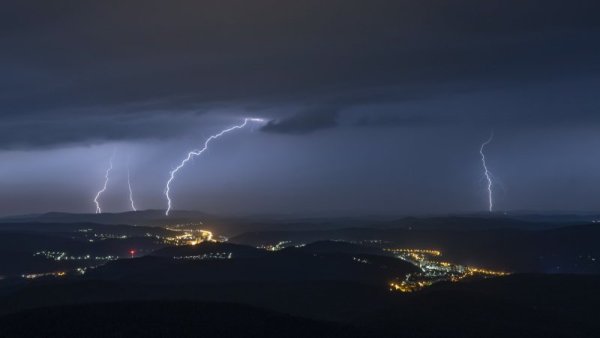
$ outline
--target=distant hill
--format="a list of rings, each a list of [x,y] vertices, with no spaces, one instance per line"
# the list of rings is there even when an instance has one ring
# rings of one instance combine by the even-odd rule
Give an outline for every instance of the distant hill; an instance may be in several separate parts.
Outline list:
[[[69,237],[74,233],[81,233],[82,230],[87,231],[100,233],[104,232],[117,233],[129,236],[144,236],[148,233],[157,234],[163,236],[170,235],[174,232],[159,227],[125,225],[120,223],[114,224],[102,224],[86,222],[70,222],[66,223],[54,222],[0,222],[0,234],[8,232],[31,233],[62,235]]]
[[[600,224],[588,224],[538,230],[530,230],[507,228],[472,231],[462,230],[415,230],[391,228],[354,228],[327,230],[297,231],[262,231],[250,232],[231,238],[231,242],[255,246],[271,244],[286,241],[296,244],[330,240],[343,240],[349,242],[358,242],[371,241],[380,242],[382,247],[437,249],[442,251],[445,259],[458,263],[514,272],[571,273],[600,273],[600,247],[597,242],[600,237]]]
[[[383,223],[381,228],[403,228],[413,230],[461,230],[465,231],[514,228],[515,229],[543,229],[549,227],[553,227],[558,226],[553,223],[533,222],[511,218],[501,215],[487,215],[485,216],[455,216],[418,218],[414,217],[408,217]]]
[[[86,214],[51,212],[43,214],[0,218],[0,226],[4,223],[36,223],[41,224],[45,223],[58,224],[85,224],[122,225],[153,227],[159,227],[170,226],[180,224],[193,224],[214,232],[215,234],[229,236],[254,228],[246,228],[247,221],[217,216],[195,211],[181,211],[175,210],[171,212],[169,216],[166,216],[163,210],[144,210],[142,211],[116,213]]]
[[[145,210],[141,211],[134,211],[118,213],[84,214],[74,213],[52,212],[41,214],[0,218],[1,223],[37,222],[50,223],[76,223],[78,222],[104,224],[119,224],[138,225],[153,226],[192,222],[201,222],[215,218],[204,213],[193,211],[172,211],[170,215],[166,216],[164,210]]]
[[[428,217],[406,217],[402,218],[378,217],[287,218],[283,217],[229,217],[213,215],[195,211],[173,211],[166,217],[163,210],[145,210],[134,212],[91,214],[80,214],[53,212],[42,214],[16,216],[0,218],[0,223],[85,223],[108,224],[122,224],[142,226],[160,226],[189,223],[202,224],[209,230],[221,235],[232,236],[250,231],[273,230],[291,231],[304,230],[331,230],[350,227],[359,228],[426,230],[457,230],[472,231],[509,228],[535,230],[559,227],[565,225],[584,224],[589,223],[596,219],[593,215],[539,215],[517,214],[513,217],[502,214],[446,216]]]

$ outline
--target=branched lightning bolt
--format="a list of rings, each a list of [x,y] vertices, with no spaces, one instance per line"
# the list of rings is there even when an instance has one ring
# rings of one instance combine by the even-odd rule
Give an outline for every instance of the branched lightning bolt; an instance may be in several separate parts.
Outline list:
[[[205,142],[201,149],[189,152],[186,158],[180,162],[180,164],[171,171],[169,179],[167,182],[165,190],[165,194],[168,204],[168,206],[165,215],[168,216],[170,211],[172,207],[172,201],[170,197],[170,185],[174,179],[177,172],[185,166],[193,157],[198,156],[205,152],[208,148],[209,144],[214,140],[232,131],[246,127],[249,122],[264,122],[264,119],[256,118],[245,118],[243,123],[223,130],[217,134],[210,136]]]
[[[484,152],[484,148],[493,140],[494,135],[493,131],[492,131],[488,140],[483,143],[480,148],[480,153],[485,176],[487,181],[488,198],[489,204],[489,211],[492,212],[493,210],[493,185],[492,176],[487,166],[486,159]]]
[[[128,161],[127,172],[127,177],[129,193],[129,198],[132,210],[135,211],[137,211],[137,209],[136,209],[133,197],[133,193],[131,184],[130,171],[129,163]]]
[[[110,158],[109,162],[109,166],[106,171],[105,174],[105,179],[104,184],[101,190],[98,191],[95,197],[94,202],[96,205],[96,214],[101,214],[102,212],[99,201],[100,196],[106,191],[110,176],[110,172],[112,171],[113,167],[113,160],[115,153],[114,151]]]

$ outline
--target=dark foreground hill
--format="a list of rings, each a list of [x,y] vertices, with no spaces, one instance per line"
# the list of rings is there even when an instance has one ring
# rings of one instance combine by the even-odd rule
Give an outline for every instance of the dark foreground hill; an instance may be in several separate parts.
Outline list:
[[[161,256],[147,256],[142,258],[121,260],[110,262],[89,272],[85,278],[100,280],[113,280],[150,283],[178,283],[203,282],[207,283],[230,282],[292,282],[325,281],[355,282],[376,285],[384,288],[391,280],[419,270],[413,265],[398,259],[373,255],[362,255],[368,259],[358,261],[356,255],[336,252],[319,254],[307,252],[297,249],[284,250],[277,252],[257,251],[263,255],[256,255],[255,249],[238,245],[221,243],[217,244],[203,244],[193,247],[184,247],[160,251]],[[207,252],[226,252],[233,249],[232,259],[202,259]],[[167,253],[182,254],[184,252],[194,256],[163,257]],[[236,253],[245,253],[247,258],[236,258]],[[209,247],[206,251],[203,247]]]
[[[178,257],[189,257],[214,254],[230,253],[232,257],[239,258],[258,258],[267,256],[269,252],[249,246],[223,242],[203,242],[197,245],[177,246],[170,246],[155,251],[150,254],[150,256],[157,257],[165,257],[169,258]]]
[[[36,283],[0,299],[0,313],[17,315],[0,319],[0,327],[14,322],[20,328],[46,323],[39,318],[47,315],[49,321],[60,318],[59,323],[48,325],[74,325],[91,331],[115,327],[113,321],[152,326],[154,320],[164,330],[178,330],[177,326],[187,327],[187,312],[195,313],[185,306],[180,310],[173,308],[168,312],[184,314],[175,318],[156,318],[160,312],[145,314],[144,310],[153,308],[151,303],[157,301],[161,304],[165,300],[206,301],[244,304],[291,315],[321,321],[335,321],[342,332],[348,325],[368,332],[370,337],[420,337],[425,338],[442,337],[496,338],[597,337],[600,332],[597,307],[600,302],[600,276],[582,275],[514,275],[505,277],[472,282],[444,284],[413,294],[400,294],[373,286],[355,283],[323,282],[249,283],[222,283],[152,284],[108,281],[86,281],[49,283]],[[216,305],[216,310],[204,309],[193,316],[201,326],[209,315],[223,316],[210,321],[214,326],[227,325],[237,328],[247,326],[250,333],[255,327],[239,316],[253,318],[253,314],[237,314],[226,316],[226,311]],[[268,324],[274,327],[288,327],[282,331],[276,331],[283,337],[293,337],[294,331],[288,334],[286,330],[296,330],[285,317],[272,316],[274,321],[282,320],[284,324]],[[132,300],[151,302],[141,306],[119,307],[113,311],[109,303]],[[76,310],[60,310],[59,305],[90,304]],[[131,332],[126,337],[144,337],[145,327],[139,333]],[[52,307],[40,312],[17,312],[41,307]],[[89,316],[97,316],[102,322],[87,322]],[[232,331],[222,337],[245,337]],[[304,331],[298,331],[317,337],[324,336]],[[340,337],[353,336],[341,333]]]
[[[201,337],[205,338],[230,337],[242,338],[247,337],[265,338],[286,337],[294,338],[315,337],[369,337],[367,333],[346,325],[300,318],[242,305],[178,301],[156,301],[152,302],[132,302],[92,304],[43,308],[0,317],[0,337],[77,337]]]
[[[406,332],[406,337],[467,337],[471,338],[486,337],[521,337],[526,338],[541,337],[600,337],[597,305],[600,301],[600,276],[566,275],[513,275],[508,277],[496,278],[469,283],[455,283],[438,285],[419,293],[409,295],[397,304],[370,315],[362,325],[369,327],[383,327],[385,332]]]

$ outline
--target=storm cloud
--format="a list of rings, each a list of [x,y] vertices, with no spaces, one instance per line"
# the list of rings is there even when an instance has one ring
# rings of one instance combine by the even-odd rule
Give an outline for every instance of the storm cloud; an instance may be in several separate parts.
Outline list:
[[[600,102],[597,89],[600,85],[600,2],[552,0],[372,0],[290,1],[272,0],[108,0],[4,0],[0,16],[0,215],[56,210],[94,212],[93,198],[103,180],[111,153],[116,152],[114,173],[103,200],[103,211],[129,211],[127,176],[129,169],[138,208],[165,208],[164,188],[169,173],[190,150],[197,149],[210,136],[249,117],[266,119],[220,139],[202,156],[189,163],[172,186],[174,208],[218,213],[377,214],[439,213],[487,210],[487,197],[482,176],[479,147],[493,129],[496,137],[487,149],[489,166],[497,182],[495,193],[498,210],[593,210],[600,199],[600,136]]]
[[[596,1],[441,1],[309,1],[287,2],[263,0],[255,1],[177,1],[12,1],[4,5],[0,18],[0,77],[2,128],[0,147],[22,149],[104,141],[172,137],[183,132],[205,113],[217,110],[240,114],[264,115],[273,120],[262,130],[281,133],[304,134],[343,125],[344,111],[383,101],[399,105],[398,117],[388,117],[388,122],[405,119],[404,103],[480,92],[517,86],[526,91],[538,85],[575,79],[595,79],[599,71],[600,47],[597,43],[600,6]],[[562,124],[561,113],[541,105],[527,114],[533,120]],[[506,123],[523,123],[520,110],[508,108],[496,119]],[[483,109],[466,110],[455,115],[456,120],[490,120],[479,115]],[[375,126],[387,120],[370,116],[366,108],[361,123]],[[584,120],[594,106],[583,112],[569,112],[571,121]],[[410,119],[424,121],[432,118],[415,116]],[[158,132],[154,124],[163,126]]]
[[[319,130],[332,128],[337,126],[338,111],[334,110],[328,110],[326,106],[325,108],[309,112],[301,112],[286,118],[273,120],[270,121],[261,129],[268,132],[290,133],[301,134],[313,132]]]

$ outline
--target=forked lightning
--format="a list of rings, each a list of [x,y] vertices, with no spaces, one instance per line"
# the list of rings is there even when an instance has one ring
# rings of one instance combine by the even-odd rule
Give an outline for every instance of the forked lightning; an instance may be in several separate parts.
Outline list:
[[[127,174],[127,178],[129,193],[129,198],[131,207],[133,211],[137,211],[136,207],[134,202],[133,193],[131,182],[130,171],[129,163],[128,161]]]
[[[491,173],[488,169],[485,155],[484,150],[487,145],[493,140],[494,135],[493,131],[492,131],[488,140],[483,143],[480,148],[480,153],[485,176],[487,181],[488,201],[488,207],[490,212],[492,212],[494,207],[493,198],[493,182]]]
[[[109,165],[105,173],[105,180],[103,186],[97,193],[95,197],[94,202],[96,206],[96,214],[100,214],[103,212],[102,211],[99,200],[101,196],[106,190],[109,182],[110,176],[110,174],[113,168],[113,160],[115,155],[115,151],[111,156],[109,161]]]
[[[249,122],[265,122],[265,120],[260,118],[245,118],[243,123],[226,129],[216,134],[209,137],[205,142],[201,149],[192,151],[188,153],[186,158],[180,162],[180,164],[171,171],[166,186],[165,191],[165,195],[168,203],[167,208],[165,215],[169,216],[168,215],[172,208],[172,201],[170,197],[170,193],[171,189],[170,186],[174,179],[178,171],[184,167],[192,158],[200,155],[207,150],[209,145],[213,140],[217,139],[226,134],[236,130],[241,129],[247,126]]]

